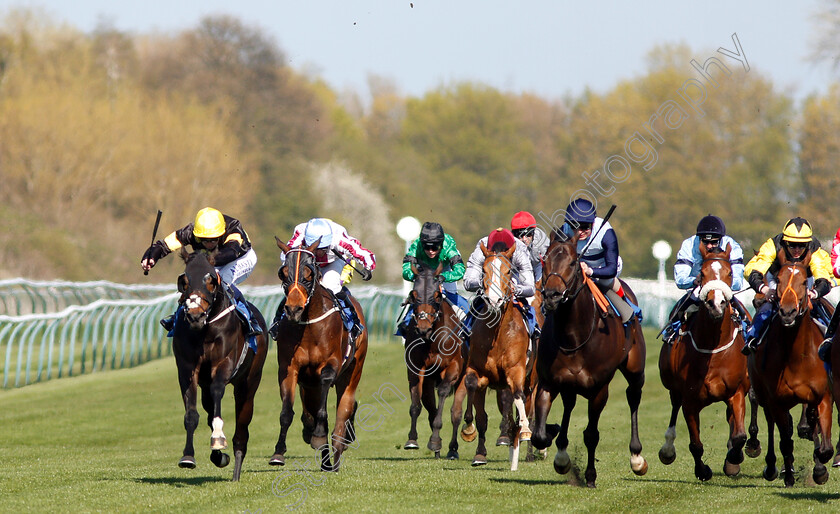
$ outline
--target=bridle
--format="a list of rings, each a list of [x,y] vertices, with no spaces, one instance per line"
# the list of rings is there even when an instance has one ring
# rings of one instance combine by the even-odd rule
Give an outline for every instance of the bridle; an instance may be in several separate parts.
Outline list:
[[[315,263],[315,257],[314,253],[304,248],[296,248],[288,250],[284,267],[290,270],[289,264],[290,258],[293,262],[294,269],[294,273],[288,273],[285,279],[281,276],[283,283],[287,299],[290,293],[299,290],[305,295],[304,309],[307,307],[313,295],[318,279],[318,270]],[[301,274],[302,268],[309,268],[312,273],[313,279],[309,285],[301,279]],[[312,259],[305,259],[308,255]]]
[[[778,297],[778,304],[780,305],[782,301],[788,294],[793,294],[795,302],[797,306],[797,312],[796,317],[799,318],[805,313],[808,303],[808,298],[807,291],[801,300],[793,287],[793,281],[794,275],[792,272],[788,279],[787,284],[781,294],[777,293]],[[790,262],[784,266],[789,266],[800,270],[807,276],[807,267],[801,263],[797,262]]]
[[[582,270],[580,266],[580,256],[578,256],[573,265],[572,276],[568,283],[565,278],[559,273],[554,271],[547,273],[544,272],[540,291],[543,298],[546,298],[545,293],[545,287],[550,277],[557,277],[562,281],[564,286],[564,290],[559,299],[559,303],[564,304],[574,300],[578,295],[585,285],[583,278]],[[550,254],[547,254],[544,259],[544,263],[547,260]],[[579,282],[575,290],[573,286]]]
[[[481,281],[483,286],[477,291],[477,295],[487,300],[489,297],[487,294],[487,289],[496,285],[491,282],[489,286],[486,284],[487,280],[487,274],[482,266]],[[509,287],[507,293],[501,297],[502,300],[500,305],[503,306],[513,299],[514,295],[514,287]],[[494,259],[502,259],[503,256],[497,253],[487,257],[487,259],[493,258]],[[493,308],[491,302],[485,300],[485,304],[489,306],[491,309]],[[501,281],[501,275],[500,277],[500,283]]]

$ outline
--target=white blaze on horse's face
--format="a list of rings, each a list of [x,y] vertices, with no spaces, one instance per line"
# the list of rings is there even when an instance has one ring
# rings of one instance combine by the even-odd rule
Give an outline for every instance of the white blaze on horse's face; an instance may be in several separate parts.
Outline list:
[[[491,265],[492,270],[488,290],[486,291],[487,297],[492,308],[496,309],[500,308],[504,301],[502,285],[502,272],[501,268],[503,260],[497,257],[492,260]]]
[[[201,302],[202,298],[197,294],[193,294],[185,301],[185,305],[187,309],[196,309],[201,307]]]

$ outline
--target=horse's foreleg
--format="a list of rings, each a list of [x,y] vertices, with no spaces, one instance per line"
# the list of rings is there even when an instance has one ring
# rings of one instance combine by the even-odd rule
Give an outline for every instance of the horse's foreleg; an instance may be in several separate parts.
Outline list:
[[[815,441],[813,478],[814,482],[821,485],[825,483],[828,479],[828,472],[824,464],[830,461],[833,453],[831,438],[832,410],[832,396],[827,391],[817,408],[819,418],[817,423],[819,426],[819,432],[814,432],[814,443]]]
[[[456,386],[455,393],[453,397],[453,403],[450,410],[452,427],[452,435],[449,446],[449,450],[446,458],[450,460],[455,460],[459,459],[459,455],[458,450],[459,446],[457,438],[460,424],[463,416],[463,402],[466,395],[466,389],[463,384],[463,380],[459,380]]]
[[[724,473],[728,476],[736,476],[740,471],[740,464],[744,461],[743,449],[747,439],[744,422],[746,407],[745,402],[746,392],[742,386],[736,391],[734,395],[727,400],[727,416],[730,428],[730,437],[728,443],[728,450],[724,464]]]
[[[793,463],[794,463],[793,444],[793,432],[794,430],[792,416],[787,412],[780,412],[777,408],[773,415],[779,432],[779,448],[783,458],[784,466],[783,471],[785,487],[792,487],[795,482]]]
[[[764,411],[768,429],[767,450],[765,461],[766,465],[762,476],[768,481],[772,481],[779,477],[779,471],[776,465],[775,442],[775,423],[770,408],[765,408]]]
[[[466,442],[472,442],[477,437],[477,431],[474,424],[473,404],[474,402],[473,396],[477,385],[477,377],[474,372],[468,369],[460,387],[464,387],[464,394],[467,400],[466,408],[463,419],[464,423],[461,433],[462,439]]]
[[[296,372],[284,374],[282,368],[278,377],[282,406],[279,419],[280,425],[280,433],[275,448],[274,454],[269,461],[269,465],[285,465],[286,441],[288,430],[293,420],[294,414],[293,407],[296,393],[295,389],[297,384],[297,376]]]
[[[209,389],[202,390],[202,402],[208,413],[208,422],[212,428],[211,441],[211,450],[223,450],[227,448],[227,439],[223,431],[223,421],[221,415],[221,404],[225,389],[225,380],[222,373],[217,372],[212,379]],[[209,391],[209,399],[207,394]]]
[[[674,443],[676,436],[676,420],[682,404],[682,398],[680,392],[676,390],[671,390],[669,395],[671,403],[671,413],[668,426],[665,435],[665,441],[659,451],[659,457],[661,462],[666,465],[672,464],[676,458],[676,449]]]
[[[486,443],[486,433],[488,425],[488,417],[485,406],[486,396],[486,387],[480,387],[472,394],[475,411],[476,424],[478,433],[478,442],[475,456],[472,465],[477,466],[483,465],[487,463],[486,454],[487,456]]]
[[[558,426],[554,425],[550,427],[546,425],[547,417],[550,411],[552,403],[556,395],[538,383],[533,399],[534,405],[534,416],[532,428],[533,430],[531,442],[538,450],[544,450],[548,448],[559,430]]]
[[[710,467],[703,462],[702,457],[704,452],[704,448],[700,438],[699,421],[699,406],[694,402],[684,402],[682,408],[688,431],[689,437],[689,449],[694,459],[694,471],[696,478],[702,481],[708,481],[712,476],[712,471]]]
[[[797,425],[797,434],[799,438],[808,440],[812,440],[813,434],[816,429],[810,421],[807,409],[808,408],[807,404],[803,404],[800,416],[800,419]]]
[[[310,445],[314,449],[318,449],[324,447],[328,444],[327,438],[328,426],[328,420],[327,401],[330,388],[334,384],[336,376],[336,370],[331,366],[327,365],[322,368],[319,379],[321,391],[318,410],[315,414],[315,425]]]
[[[247,446],[249,438],[249,425],[253,416],[253,405],[254,397],[261,377],[258,375],[255,377],[248,377],[242,380],[234,386],[235,407],[236,415],[236,429],[233,437],[234,463],[233,481],[238,481],[240,477],[243,460],[247,452]]]
[[[589,401],[588,412],[588,424],[583,433],[585,446],[587,447],[587,466],[585,471],[586,487],[594,488],[597,475],[595,467],[595,453],[600,437],[598,426],[600,416],[607,401],[609,393],[608,384],[605,384],[601,390]]]
[[[571,459],[567,452],[567,448],[569,443],[568,436],[568,430],[570,421],[570,417],[576,403],[577,397],[575,391],[565,390],[561,393],[563,404],[563,414],[556,441],[557,452],[554,461],[554,467],[556,472],[560,474],[567,474],[571,469]]]
[[[422,385],[422,378],[409,369],[408,374],[409,390],[411,402],[409,409],[409,413],[411,421],[408,439],[404,445],[404,449],[409,450],[415,450],[420,449],[417,440],[418,436],[417,431],[417,420],[422,410],[420,395],[420,388]]]
[[[196,467],[196,462],[194,456],[194,433],[199,423],[199,415],[196,408],[197,384],[197,371],[193,370],[182,372],[179,369],[179,379],[185,410],[184,421],[184,425],[186,432],[186,441],[182,457],[178,463],[179,467],[192,469]]]
[[[761,446],[760,441],[757,436],[759,431],[758,427],[757,416],[759,408],[754,389],[750,387],[747,394],[750,406],[750,421],[748,429],[749,434],[749,438],[746,443],[745,452],[749,457],[754,458],[758,457],[761,452]]]
[[[511,432],[513,426],[511,409],[513,402],[513,398],[510,390],[506,389],[500,389],[496,391],[496,401],[498,409],[501,415],[501,419],[499,427],[500,434],[496,442],[496,446],[511,446],[513,436]]]
[[[432,432],[428,445],[429,449],[435,452],[436,457],[440,457],[440,451],[442,447],[442,439],[440,435],[443,424],[443,415],[446,397],[448,397],[452,388],[452,383],[454,380],[452,377],[444,376],[437,388],[438,400],[434,418],[431,424]]]
[[[352,381],[345,387],[337,388],[336,392],[339,397],[337,404],[336,417],[331,439],[332,447],[332,466],[326,469],[322,464],[322,471],[339,471],[343,454],[347,447],[358,448],[359,444],[355,436],[355,428],[353,422],[353,417],[358,405],[355,399],[355,393],[361,374],[361,366],[354,371]]]
[[[630,461],[632,471],[637,475],[645,475],[648,469],[648,464],[641,454],[642,450],[642,445],[639,438],[638,421],[638,411],[641,399],[642,390],[645,380],[644,371],[642,367],[641,371],[632,372],[629,368],[627,372],[623,373],[628,382],[628,386],[626,390],[626,398],[629,406],[631,418],[631,436],[629,448],[631,454]],[[643,350],[640,354],[644,355]]]

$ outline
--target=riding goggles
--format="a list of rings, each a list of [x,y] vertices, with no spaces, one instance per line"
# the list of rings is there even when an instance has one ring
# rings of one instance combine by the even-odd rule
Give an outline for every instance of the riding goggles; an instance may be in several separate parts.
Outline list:
[[[535,228],[530,227],[528,228],[516,229],[512,230],[513,235],[517,238],[528,237],[533,237],[535,233]]]

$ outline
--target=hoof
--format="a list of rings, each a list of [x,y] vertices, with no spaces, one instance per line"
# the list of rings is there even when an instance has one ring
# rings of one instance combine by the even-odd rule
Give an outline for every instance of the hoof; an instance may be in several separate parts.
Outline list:
[[[427,445],[428,449],[434,452],[438,452],[441,450],[442,446],[442,441],[440,437],[434,438],[436,437],[431,437]]]
[[[813,436],[813,432],[810,427],[806,426],[797,426],[797,434],[799,438],[807,440],[812,440]]]
[[[503,435],[499,436],[496,442],[496,446],[510,446],[511,444],[511,440],[509,436]]]
[[[415,450],[419,449],[419,447],[418,443],[414,440],[408,440],[404,445],[404,449],[409,450]]]
[[[766,481],[773,481],[778,478],[779,474],[779,469],[774,466],[772,470],[768,467],[765,468],[762,474]]]
[[[724,463],[723,470],[725,475],[731,477],[737,476],[740,472],[740,465],[731,463],[726,459]]]
[[[447,459],[450,460],[458,460],[459,458],[459,454],[458,452],[454,450],[450,450],[447,455]]]
[[[313,436],[310,441],[310,445],[312,449],[318,450],[327,445],[327,436]]]
[[[184,455],[180,460],[177,465],[182,468],[193,469],[196,467],[196,462],[193,456],[188,456]]]
[[[555,457],[553,464],[555,471],[559,474],[567,474],[571,470],[572,464],[571,460],[566,452],[562,452],[564,453],[558,452]]]
[[[487,464],[487,460],[485,455],[482,455],[476,454],[471,464],[473,468],[474,467],[477,467],[482,466]]]
[[[835,455],[832,463],[832,467],[840,467],[840,451],[839,453]]]
[[[528,442],[531,440],[532,432],[529,430],[521,430],[519,436],[519,441],[522,442]]]
[[[215,450],[211,452],[210,459],[216,466],[220,468],[224,467],[228,465],[230,461],[229,455],[223,453],[219,450]]]
[[[646,460],[640,455],[636,456],[631,456],[631,468],[634,473],[638,476],[642,476],[646,474],[648,470],[648,464]]]
[[[703,464],[699,468],[695,470],[695,474],[697,478],[701,481],[707,481],[711,479],[713,475],[711,468],[707,465]]]
[[[815,466],[813,471],[813,475],[812,475],[814,483],[818,485],[824,485],[828,480],[828,473],[827,469],[823,466],[817,467]]]
[[[474,424],[470,424],[463,427],[461,431],[461,435],[462,439],[466,442],[471,442],[475,440],[477,436],[477,432],[476,428]]]
[[[222,436],[220,437],[211,437],[211,450],[217,451],[227,449],[227,442],[226,437]]]
[[[269,460],[269,465],[274,466],[281,466],[285,465],[285,459],[284,455],[278,454],[274,454]]]
[[[752,439],[748,440],[744,451],[748,457],[753,458],[757,458],[761,453],[761,445],[759,439]]]
[[[670,465],[675,461],[676,457],[676,452],[674,448],[670,451],[666,450],[664,447],[659,450],[658,456],[659,455],[660,462],[666,465]]]

